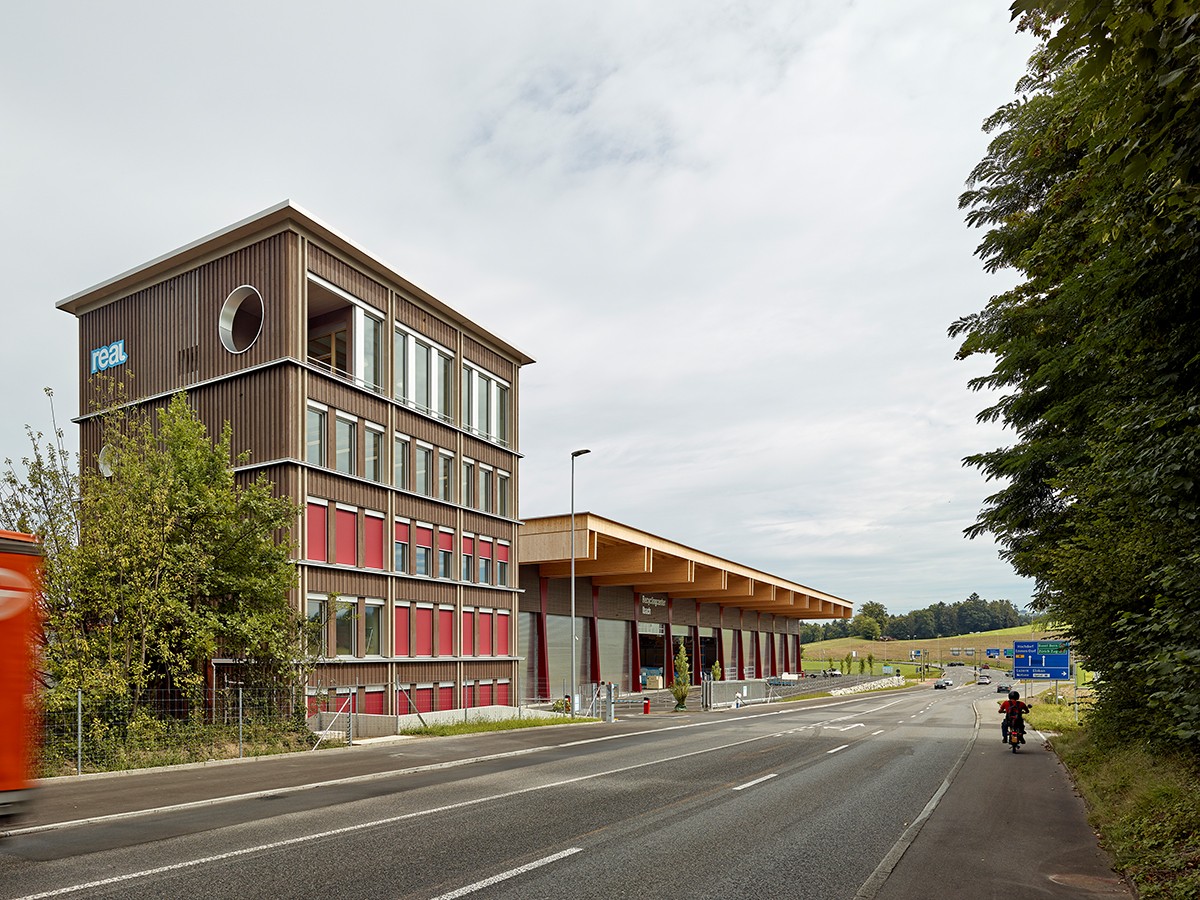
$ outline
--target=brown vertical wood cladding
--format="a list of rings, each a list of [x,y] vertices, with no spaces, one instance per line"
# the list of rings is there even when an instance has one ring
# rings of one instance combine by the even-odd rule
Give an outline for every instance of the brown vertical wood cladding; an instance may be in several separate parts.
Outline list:
[[[251,463],[297,458],[299,454],[298,442],[302,433],[302,425],[297,419],[298,409],[287,398],[294,396],[299,384],[298,368],[293,363],[285,363],[241,374],[236,377],[198,385],[188,392],[210,436],[218,437],[227,420],[231,426],[232,449],[235,457],[242,452],[249,452]]]
[[[378,574],[330,566],[307,564],[306,568],[307,572],[307,589],[309,593],[320,594],[337,594],[348,599],[354,597],[362,597],[376,599],[386,599],[388,595],[389,576],[382,574]]]
[[[307,269],[322,278],[384,313],[388,312],[388,291],[383,285],[335,256],[323,248],[310,241],[307,245]]]
[[[459,329],[454,325],[443,320],[415,302],[405,294],[399,293],[394,296],[396,300],[395,313],[396,319],[403,325],[420,333],[457,354]]]
[[[463,358],[475,364],[497,376],[511,385],[515,382],[517,366],[512,362],[468,336],[464,335],[463,346]]]
[[[457,664],[429,660],[416,662],[402,661],[396,663],[396,678],[398,684],[408,687],[417,684],[452,682],[457,682]]]
[[[598,605],[600,617],[605,619],[628,620],[634,620],[634,594],[631,588],[603,586],[599,588]]]
[[[698,624],[697,620],[696,603],[694,600],[677,599],[673,601],[672,616],[673,623],[688,626],[692,626]]]
[[[699,606],[699,624],[703,627],[721,627],[721,622],[720,611],[718,605],[714,603],[701,603]]]
[[[297,304],[294,281],[289,278],[289,264],[294,254],[295,235],[278,234],[147,287],[113,303],[106,304],[80,316],[81,367],[80,400],[82,413],[92,412],[101,397],[90,377],[90,351],[123,340],[127,361],[106,370],[106,374],[124,384],[129,399],[141,399],[284,357],[293,348],[290,314]],[[259,337],[242,353],[231,353],[221,344],[219,330],[221,311],[231,292],[243,285],[253,286],[262,297],[264,317]]]
[[[307,397],[312,400],[344,413],[385,426],[389,424],[393,404],[386,399],[354,387],[341,380],[322,372],[309,370],[307,381]]]

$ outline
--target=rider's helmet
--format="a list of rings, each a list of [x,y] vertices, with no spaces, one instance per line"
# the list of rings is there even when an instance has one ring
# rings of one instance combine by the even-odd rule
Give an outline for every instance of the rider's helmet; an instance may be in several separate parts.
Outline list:
[[[1008,696],[1010,700],[1018,700],[1020,695],[1018,691],[1014,690],[1009,692]]]

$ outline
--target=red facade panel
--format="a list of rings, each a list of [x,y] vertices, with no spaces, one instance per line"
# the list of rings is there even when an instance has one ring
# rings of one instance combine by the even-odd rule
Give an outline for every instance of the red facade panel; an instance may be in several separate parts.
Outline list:
[[[510,656],[510,614],[501,612],[497,616],[496,649],[496,655],[501,656]]]
[[[474,620],[474,612],[470,610],[464,610],[462,614],[462,656],[476,656],[475,645]]]
[[[432,656],[433,646],[433,609],[428,607],[417,607],[415,618],[415,630],[416,656]]]
[[[511,706],[511,686],[509,682],[501,682],[496,685],[495,700],[496,705]]]
[[[364,564],[367,568],[384,569],[384,518],[370,515],[364,517],[364,547],[365,557]]]
[[[454,656],[453,609],[438,609],[438,656]]]
[[[413,692],[413,696],[418,712],[423,713],[434,712],[434,694],[432,686],[423,686],[416,688]]]
[[[453,686],[449,685],[439,685],[437,689],[437,710],[449,710],[454,708],[453,704],[454,692]]]
[[[339,565],[357,566],[357,513],[351,510],[337,509],[335,521],[335,560]]]
[[[323,562],[327,561],[328,507],[323,504],[309,503],[307,508],[306,527],[306,559]]]
[[[395,610],[395,644],[394,655],[398,657],[407,657],[410,652],[410,629],[409,625],[410,607],[406,606],[397,606]]]
[[[483,656],[492,656],[492,623],[493,615],[489,612],[480,612],[478,617],[479,619],[478,642],[478,655]]]

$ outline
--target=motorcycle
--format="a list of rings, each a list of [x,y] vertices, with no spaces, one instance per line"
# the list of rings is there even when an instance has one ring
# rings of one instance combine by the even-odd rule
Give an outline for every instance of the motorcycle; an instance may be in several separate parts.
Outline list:
[[[1025,729],[1023,718],[1020,714],[1011,714],[1007,716],[1007,740],[1012,752],[1016,753],[1023,742]]]

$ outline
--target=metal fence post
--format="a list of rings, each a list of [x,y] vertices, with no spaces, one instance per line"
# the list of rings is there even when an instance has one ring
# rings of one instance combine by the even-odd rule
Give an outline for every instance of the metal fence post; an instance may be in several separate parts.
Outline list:
[[[239,745],[239,758],[243,758],[243,688],[239,684],[238,691],[238,723]]]
[[[77,775],[82,775],[82,689],[77,687]]]

